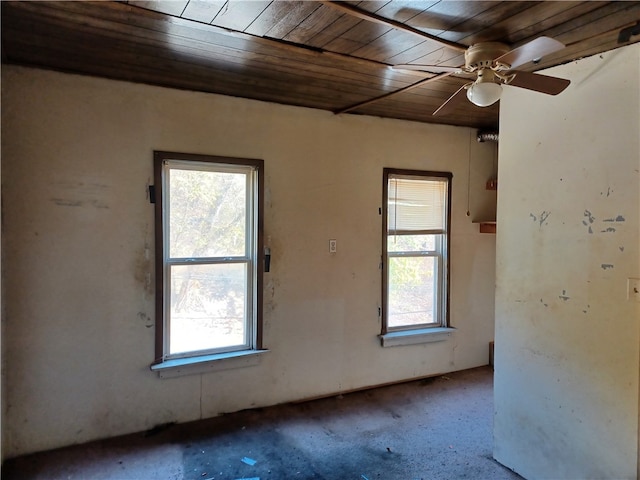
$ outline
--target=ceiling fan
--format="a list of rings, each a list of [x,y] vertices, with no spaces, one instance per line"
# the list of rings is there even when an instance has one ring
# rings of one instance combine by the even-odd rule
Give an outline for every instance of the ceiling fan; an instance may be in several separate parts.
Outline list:
[[[475,75],[477,79],[462,86],[435,111],[432,115],[442,115],[450,111],[464,99],[465,95],[474,104],[481,107],[492,105],[500,99],[503,85],[509,85],[552,95],[557,95],[567,88],[571,81],[561,78],[515,70],[519,66],[532,62],[536,63],[544,56],[565,48],[564,44],[549,37],[541,36],[514,49],[503,43],[497,42],[480,42],[464,48],[465,66],[455,67],[436,65],[422,65],[414,64],[394,65],[394,69],[467,75]]]

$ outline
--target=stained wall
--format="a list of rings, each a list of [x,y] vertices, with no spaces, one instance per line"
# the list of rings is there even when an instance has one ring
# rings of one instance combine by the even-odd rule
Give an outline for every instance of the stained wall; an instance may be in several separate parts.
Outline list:
[[[493,339],[495,236],[482,234],[466,215],[469,194],[468,173],[484,182],[483,169],[492,170],[496,144],[478,144],[472,130],[317,111],[212,95],[7,66],[2,67],[2,139],[3,253],[5,388],[4,448],[6,457],[147,429],[168,422],[183,422],[240,410],[324,395],[488,364],[488,342]],[[270,350],[256,366],[162,379],[150,371],[154,342],[153,209],[146,191],[152,179],[152,150],[162,150],[261,159],[265,161],[265,236],[272,250],[271,272],[264,276],[264,346]],[[453,171],[451,278],[451,322],[458,330],[445,342],[381,349],[379,338],[381,227],[382,167]],[[328,239],[337,238],[337,254],[328,254]]]

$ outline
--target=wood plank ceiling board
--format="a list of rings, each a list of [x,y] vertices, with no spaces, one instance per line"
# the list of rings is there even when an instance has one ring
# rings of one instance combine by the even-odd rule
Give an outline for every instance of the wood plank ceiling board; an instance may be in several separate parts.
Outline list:
[[[562,8],[555,10],[553,14],[543,18],[536,14],[534,23],[530,21],[522,28],[516,32],[509,32],[509,40],[512,44],[517,45],[521,44],[538,36],[543,32],[547,32],[558,25],[566,24],[572,20],[595,10],[603,7],[610,2],[587,1],[589,2],[564,1],[562,2],[552,2]],[[552,37],[555,35],[547,35]]]
[[[226,0],[190,0],[180,16],[182,18],[193,20],[205,23],[211,23],[218,15],[227,3]]]
[[[307,45],[313,47],[325,49],[327,45],[336,39],[345,32],[347,31],[360,22],[361,20],[345,14],[341,14],[338,18],[313,36],[306,44]],[[329,10],[334,11],[329,7],[324,7],[323,10]]]
[[[135,38],[135,42],[143,44],[150,39],[158,46],[170,47],[183,46],[185,52],[197,52],[200,48],[205,54],[213,56],[223,50],[222,58],[227,55],[232,56],[234,51],[239,57],[258,55],[281,55],[280,58],[287,59],[290,51],[275,43],[264,42],[254,43],[241,36],[233,35],[218,29],[214,30],[188,22],[170,19],[165,21],[163,17],[156,18],[146,22],[139,21],[137,25],[118,23],[120,19],[112,15],[105,15],[101,18],[91,16],[87,14],[71,29],[82,29],[86,26],[92,27],[86,29],[87,35],[94,28],[103,29],[105,34],[111,32],[116,36],[125,39]],[[52,2],[51,15],[57,15],[55,9],[59,9],[61,5],[77,10],[84,8],[80,2]],[[100,9],[93,12],[85,13],[119,13]],[[7,13],[11,14],[13,9],[9,8]],[[304,50],[300,50],[299,54],[305,54]],[[33,19],[40,17],[46,18],[43,14]],[[32,3],[22,5],[32,5]]]
[[[392,58],[402,53],[416,45],[416,40],[415,35],[407,32],[391,29],[382,35],[356,50],[351,54],[359,57],[372,59],[383,62],[388,62],[388,59]],[[442,50],[443,46],[430,40],[421,40],[420,45],[424,47],[430,46],[433,49]]]
[[[364,107],[358,111],[358,113],[383,117],[396,118],[403,118],[409,120],[413,118],[422,118],[427,123],[432,116],[433,107],[431,103],[422,103],[421,98],[413,95],[411,91],[407,93],[398,95]],[[487,129],[495,128],[493,122],[487,117],[485,109],[475,107],[477,111],[469,113],[465,109],[455,110],[450,114],[441,119],[440,123],[454,125],[458,125],[466,119],[470,118],[476,123],[478,128]],[[494,115],[498,115],[498,105],[488,107]]]
[[[600,6],[595,9],[591,2],[578,2],[579,6],[574,7],[574,15],[565,21],[552,26],[541,31],[541,34],[554,38],[566,44],[567,48],[561,51],[547,56],[534,64],[527,64],[517,68],[521,70],[533,71],[550,67],[572,60],[614,49],[620,46],[617,41],[619,31],[626,26],[632,26],[640,20],[640,2],[592,2]],[[539,35],[533,34],[519,41],[516,45],[524,44]],[[586,36],[584,30],[588,30]]]
[[[178,48],[169,49],[145,48],[139,42],[135,54],[129,51],[127,40],[141,33],[128,26],[119,38],[100,37],[100,31],[113,35],[114,29],[97,29],[95,25],[85,26],[86,32],[81,29],[87,19],[58,37],[56,29],[46,22],[47,16],[40,15],[23,25],[17,24],[20,20],[12,20],[10,7],[5,15],[8,22],[7,30],[10,34],[14,25],[23,31],[28,27],[41,32],[37,47],[48,49],[47,54],[32,60],[38,64],[50,58],[56,58],[68,51],[72,59],[86,61],[95,56],[133,80],[142,67],[151,68],[155,67],[166,81],[181,74],[196,78],[207,77],[218,86],[207,91],[229,94],[234,88],[259,89],[279,98],[288,93],[295,103],[313,107],[333,109],[340,105],[385,93],[375,85],[382,83],[390,89],[402,87],[409,82],[402,80],[403,76],[378,67],[376,71],[359,65],[357,69],[350,65],[340,65],[343,60],[304,50],[298,52],[299,59],[291,55],[290,49],[280,44],[264,45],[252,44],[253,52],[240,51],[244,39],[222,34],[213,35],[209,32],[198,41],[219,42],[218,46],[231,50],[235,47],[236,58],[227,52],[219,58],[221,68],[216,68],[216,56],[201,49],[206,66],[202,66],[192,45],[182,53]],[[179,28],[173,28],[178,32],[193,39],[198,38],[198,32],[187,32]],[[323,68],[313,72],[318,57]],[[245,94],[251,98],[263,99],[258,90],[255,95]],[[259,69],[261,62],[270,64],[268,70]],[[154,30],[142,29],[142,33],[153,36]],[[85,40],[88,32],[94,37],[90,43]],[[64,64],[70,69],[76,68],[76,63]],[[166,40],[166,33],[154,38]],[[51,45],[59,45],[60,49],[54,51]],[[50,10],[54,11],[57,5],[52,3]],[[343,74],[349,82],[343,85]],[[82,8],[75,2],[72,8]],[[354,83],[354,77],[359,77],[359,81]]]
[[[533,2],[406,0],[332,2],[280,0],[133,0],[129,2],[1,2],[2,62],[171,87],[330,110],[417,121],[485,128],[498,128],[498,105],[482,109],[462,100],[446,114],[435,117],[431,114],[458,89],[474,77],[393,70],[390,66],[405,63],[459,66],[465,62],[460,47],[482,41],[499,41],[518,47],[544,34],[568,44],[568,48],[517,68],[531,72],[617,48],[619,31],[640,21],[640,2],[558,1]],[[432,35],[454,43],[451,48],[425,36]],[[640,42],[640,35],[634,35],[624,44]]]
[[[292,30],[315,10],[321,6],[315,2],[303,1],[273,1],[244,31],[247,33],[259,36],[268,36],[274,38],[282,38]]]
[[[535,2],[514,2],[518,8],[510,6],[508,16],[504,17],[504,10],[492,9],[488,11],[494,13],[494,19],[492,19],[490,26],[460,39],[460,41],[468,45],[482,41],[499,41],[508,44],[514,43],[511,32],[517,32],[534,22],[540,19],[545,19],[557,13],[564,11],[570,4],[567,2],[543,2],[531,4]]]
[[[153,10],[162,13],[175,16],[180,16],[187,6],[189,0],[131,0],[127,3],[131,5],[146,9]]]
[[[349,55],[350,54],[377,38],[389,30],[389,28],[382,25],[368,22],[361,20],[359,22],[336,38],[324,45],[324,49]]]
[[[390,2],[376,11],[371,11],[370,5],[364,4],[370,9],[353,9],[338,2],[324,2],[332,8],[345,9],[348,15],[366,20],[359,23],[333,42],[326,45],[327,49],[341,48],[340,42],[347,46],[345,51],[354,56],[376,60],[381,60],[370,55],[374,50],[378,51],[382,49],[400,51],[406,48],[401,45],[396,45],[392,42],[385,40],[385,36],[393,32],[403,38],[408,42],[416,43],[416,33],[420,40],[424,41],[428,34],[414,29],[405,22],[423,10],[433,2],[422,2],[420,8],[416,9],[417,2],[409,2],[398,1]],[[398,26],[403,27],[403,30],[398,30]],[[389,56],[389,52],[384,56]]]
[[[575,43],[585,42],[602,34],[606,34],[615,30],[616,32],[626,25],[634,24],[640,20],[640,2],[615,2],[598,10],[579,17],[577,22],[571,22],[571,30],[561,26],[555,30],[558,32],[553,36],[569,46]],[[587,36],[584,30],[589,31]]]
[[[353,53],[393,64],[411,63],[412,60],[437,51],[442,52],[443,46],[432,41],[424,39],[417,42],[415,37],[407,33],[392,29],[360,50]],[[459,4],[465,4],[468,11],[480,11],[488,7],[482,7],[483,2],[447,2],[422,2],[425,8],[421,11],[417,10],[410,11],[414,15],[405,22],[408,25],[434,35],[441,36],[446,30],[461,20],[452,14],[453,6],[457,6],[457,11],[465,7]],[[378,45],[383,44],[381,49]]]
[[[324,43],[321,45],[312,43],[312,39],[322,32],[327,30],[329,26],[340,19],[344,14],[324,6],[320,6],[298,25],[281,39],[291,42],[301,44],[308,44],[315,47],[322,47]]]
[[[247,0],[245,1],[228,1],[223,8],[211,23],[220,27],[242,32],[246,30],[257,17],[268,7],[271,2],[270,0]]]
[[[596,27],[601,20],[617,12],[623,11],[630,6],[638,5],[638,2],[592,2],[579,2],[584,9],[586,3],[588,6],[598,5],[598,8],[586,9],[583,11],[579,11],[574,15],[564,21],[545,26],[545,29],[536,28],[529,32],[529,37],[524,38],[520,41],[524,41],[528,38],[536,36],[542,32],[546,35],[554,38],[574,32],[575,37],[582,39],[592,37],[591,29]],[[627,20],[632,21],[633,17]],[[569,39],[570,43],[574,40]]]
[[[512,16],[529,8],[534,2],[495,2],[493,6],[478,13],[472,18],[457,25],[456,31],[449,30],[439,35],[443,38],[469,46],[475,43],[486,41],[502,41],[503,30],[498,25],[502,17],[506,23]],[[434,64],[452,66],[464,65],[464,57],[457,52],[445,49],[439,49],[406,63],[427,64]],[[475,33],[469,34],[470,31]]]
[[[443,36],[444,33],[450,31],[453,33],[467,33],[480,28],[471,21],[468,21],[463,29],[459,26],[469,19],[473,18],[496,5],[495,1],[486,1],[478,0],[473,2],[463,1],[452,1],[436,2],[414,17],[408,22],[410,25],[438,36]]]

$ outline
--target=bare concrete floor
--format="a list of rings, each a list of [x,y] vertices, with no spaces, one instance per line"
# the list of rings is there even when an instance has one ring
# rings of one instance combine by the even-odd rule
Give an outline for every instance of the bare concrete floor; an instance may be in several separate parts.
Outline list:
[[[489,480],[518,479],[517,475],[492,459],[492,422],[493,416],[492,371],[488,366],[417,381],[308,402],[244,411],[215,418],[17,458],[5,462],[1,476],[9,480],[48,479],[168,480],[305,479],[346,480],[485,479]]]

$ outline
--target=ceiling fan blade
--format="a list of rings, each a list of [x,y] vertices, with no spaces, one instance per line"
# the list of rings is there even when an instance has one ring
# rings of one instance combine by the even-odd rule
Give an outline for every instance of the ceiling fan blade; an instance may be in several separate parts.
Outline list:
[[[543,57],[566,47],[563,43],[549,37],[541,36],[521,46],[514,49],[495,59],[496,62],[508,64],[512,68],[516,67]]]
[[[435,65],[429,65],[407,64],[401,64],[397,65],[394,65],[391,67],[395,70],[414,70],[433,73],[444,73],[448,72],[455,73],[463,73],[464,71],[462,67],[455,67]]]
[[[452,95],[432,114],[433,116],[446,114],[450,112],[458,105],[466,100],[466,88],[474,82],[471,82],[466,84],[461,87]]]
[[[515,74],[515,78],[507,84],[510,85],[531,90],[551,95],[557,95],[566,89],[569,85],[570,81],[566,79],[555,77],[534,73],[519,71],[510,71],[509,74]]]

